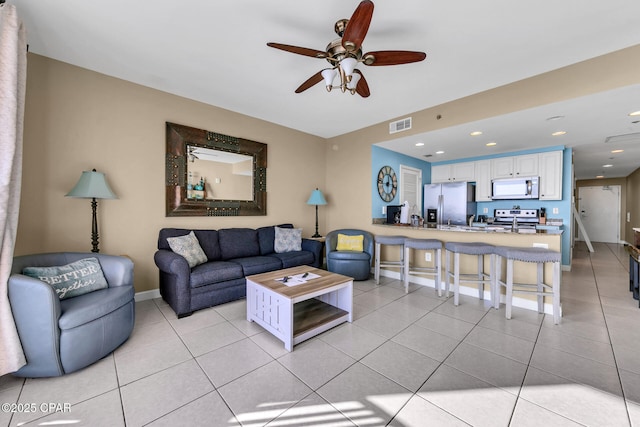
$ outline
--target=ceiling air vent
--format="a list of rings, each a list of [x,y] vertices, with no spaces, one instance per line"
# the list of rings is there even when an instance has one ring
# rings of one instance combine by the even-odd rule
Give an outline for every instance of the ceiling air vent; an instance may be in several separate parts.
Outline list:
[[[412,120],[411,117],[407,118],[392,122],[389,125],[389,133],[392,134],[410,129],[411,129],[411,124]]]
[[[633,142],[640,142],[640,133],[630,133],[628,134],[618,135],[614,136],[610,136],[605,139],[605,143],[609,143],[618,144]]]

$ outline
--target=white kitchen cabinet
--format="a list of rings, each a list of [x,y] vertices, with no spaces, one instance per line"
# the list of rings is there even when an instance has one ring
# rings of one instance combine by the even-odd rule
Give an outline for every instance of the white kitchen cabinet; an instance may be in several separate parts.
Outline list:
[[[431,173],[431,183],[438,183],[460,181],[476,181],[476,202],[491,201],[491,180],[495,178],[509,178],[523,176],[540,176],[539,200],[562,200],[563,151],[554,151],[525,155],[505,157],[469,162],[454,163],[445,165],[432,166]]]
[[[452,164],[452,181],[475,181],[475,162],[464,162]]]
[[[491,159],[491,178],[509,178],[513,176],[513,157],[501,157],[499,158]]]
[[[431,166],[431,183],[436,183],[449,182],[451,174],[451,165],[446,165]]]
[[[538,154],[533,154],[529,155],[515,156],[515,161],[514,176],[538,176],[539,172],[539,159]]]
[[[451,164],[432,166],[431,171],[431,182],[434,183],[468,181],[475,181],[475,162],[463,162]]]
[[[562,200],[563,163],[563,151],[551,151],[551,152],[538,153],[539,159],[539,173],[540,177],[539,198],[541,200]]]
[[[476,194],[476,202],[491,201],[491,162],[492,161],[488,160],[475,161]]]
[[[496,158],[491,160],[491,178],[509,178],[523,176],[537,176],[539,173],[539,163],[538,154],[531,154],[529,155],[524,155]]]

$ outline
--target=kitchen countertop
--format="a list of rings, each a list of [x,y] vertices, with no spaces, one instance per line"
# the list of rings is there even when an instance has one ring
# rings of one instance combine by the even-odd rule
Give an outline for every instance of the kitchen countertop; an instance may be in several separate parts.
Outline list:
[[[496,225],[478,226],[446,225],[423,227],[416,227],[406,224],[395,224],[375,223],[374,221],[374,225],[392,228],[432,231],[465,232],[463,233],[485,233],[514,234],[532,234],[561,235],[564,231],[560,228],[551,228],[547,227],[541,228],[527,228],[521,227],[515,232],[511,230],[511,227],[500,226]]]

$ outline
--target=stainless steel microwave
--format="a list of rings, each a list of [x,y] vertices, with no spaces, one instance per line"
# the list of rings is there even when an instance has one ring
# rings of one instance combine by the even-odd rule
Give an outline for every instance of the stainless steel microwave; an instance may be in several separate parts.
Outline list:
[[[492,180],[492,199],[495,200],[539,199],[539,177],[535,176],[531,176],[529,177],[505,178]]]

